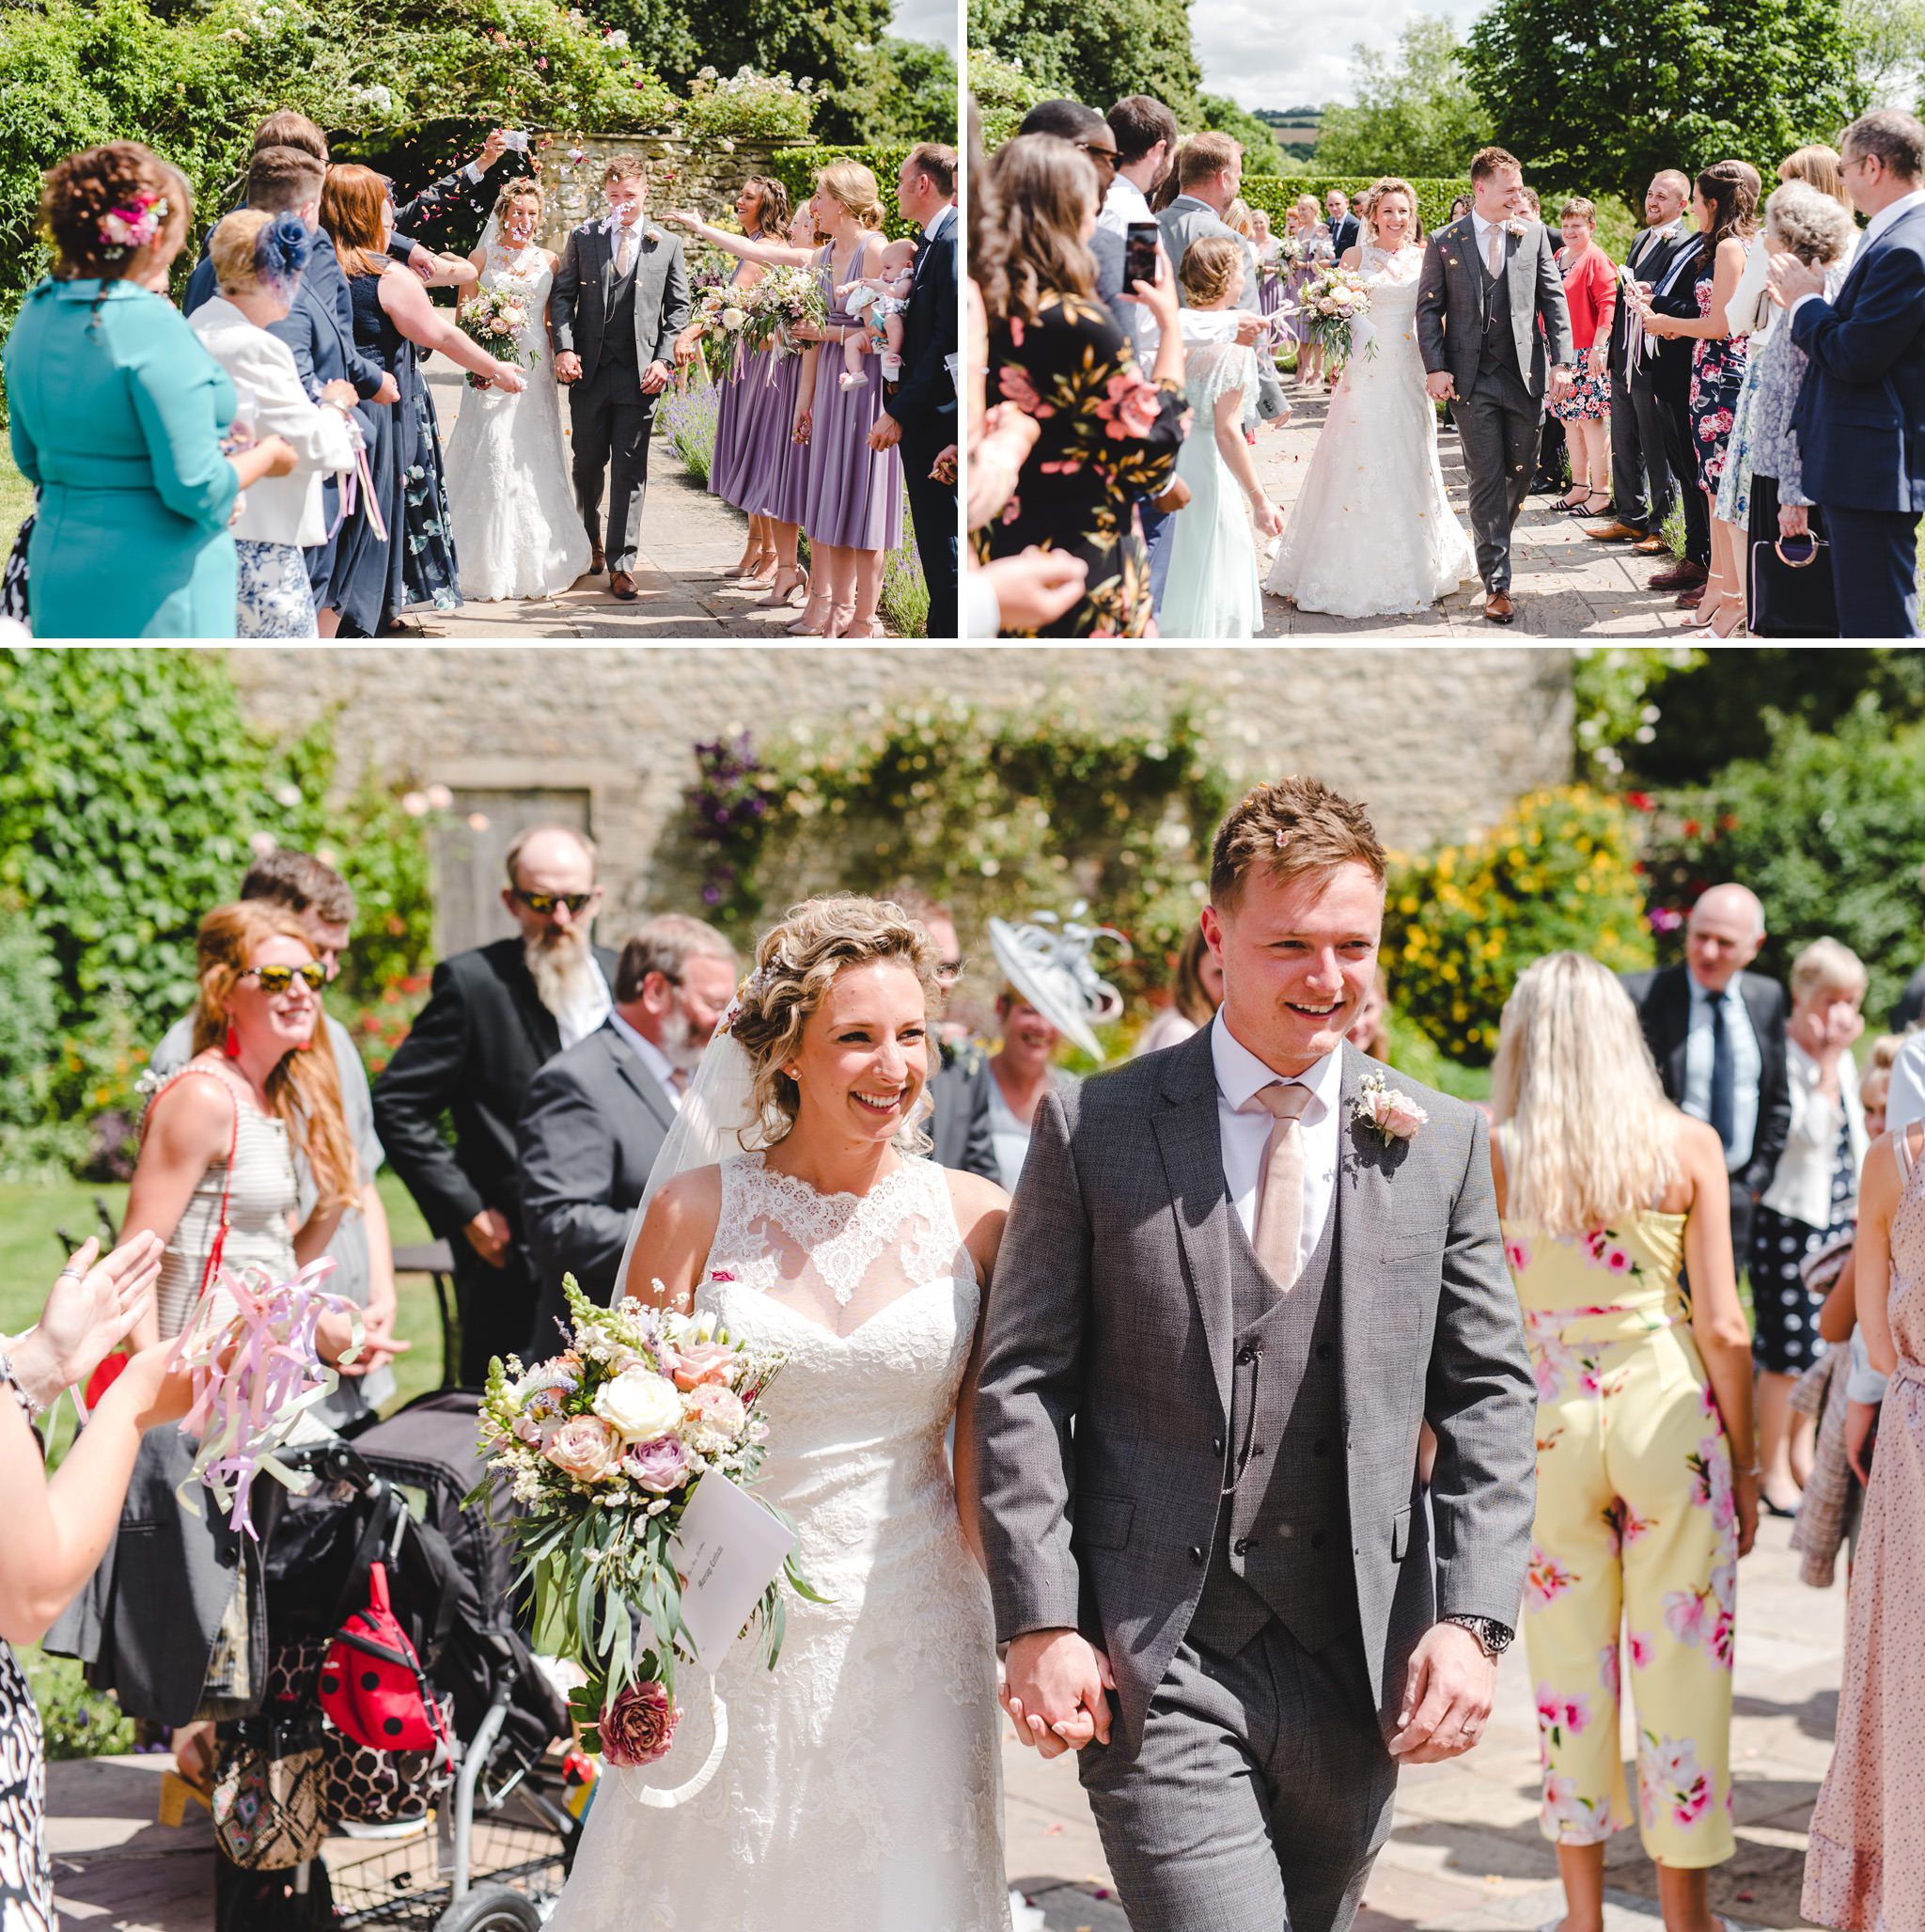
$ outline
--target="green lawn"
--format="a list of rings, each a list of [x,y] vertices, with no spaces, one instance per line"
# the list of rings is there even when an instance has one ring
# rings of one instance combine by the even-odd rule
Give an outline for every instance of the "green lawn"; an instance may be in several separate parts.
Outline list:
[[[12,461],[10,448],[5,438],[0,438],[0,549],[10,550],[14,535],[32,509],[32,490]]]
[[[55,1231],[64,1225],[78,1241],[94,1232],[93,1200],[99,1196],[117,1220],[124,1210],[127,1187],[70,1182],[42,1186],[0,1185],[0,1333],[17,1333],[32,1324],[62,1264]],[[432,1284],[425,1276],[399,1279],[398,1333],[415,1345],[394,1363],[400,1402],[439,1385],[441,1372],[441,1330]],[[415,1204],[394,1174],[383,1171],[379,1184],[395,1246],[419,1244],[431,1238]],[[52,1447],[56,1457],[71,1437],[72,1406],[61,1404]]]

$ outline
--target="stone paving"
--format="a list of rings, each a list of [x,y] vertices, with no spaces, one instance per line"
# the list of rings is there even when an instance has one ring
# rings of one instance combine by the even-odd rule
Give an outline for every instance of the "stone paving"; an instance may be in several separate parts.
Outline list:
[[[1651,592],[1645,582],[1667,559],[1633,557],[1628,543],[1602,544],[1584,536],[1582,520],[1550,513],[1551,496],[1529,498],[1513,533],[1513,593],[1518,618],[1509,628],[1490,624],[1481,616],[1482,589],[1473,580],[1423,616],[1351,620],[1298,610],[1284,599],[1265,594],[1266,636],[1297,638],[1433,636],[1494,644],[1531,637],[1656,638],[1692,629],[1695,614],[1676,608],[1671,594]],[[1293,419],[1280,431],[1260,430],[1256,449],[1259,472],[1272,497],[1289,511],[1303,487],[1329,402],[1323,393],[1310,395],[1293,383],[1289,389]],[[1468,529],[1467,481],[1454,428],[1447,421],[1439,433],[1444,478],[1453,507]]]
[[[1808,1815],[1829,1757],[1843,1651],[1843,1586],[1819,1595],[1798,1583],[1787,1523],[1768,1520],[1741,1571],[1734,1734],[1739,1853],[1713,1877],[1712,1904],[1747,1932],[1790,1932],[1805,1924],[1797,1907]],[[1538,1765],[1533,1690],[1519,1643],[1501,1670],[1498,1704],[1484,1742],[1463,1760],[1406,1771],[1400,1785],[1396,1828],[1369,1884],[1357,1932],[1533,1932],[1562,1914],[1554,1851],[1539,1833],[1536,1816]],[[211,1921],[211,1853],[206,1814],[194,1806],[179,1828],[154,1823],[163,1760],[129,1758],[50,1767],[50,1831],[63,1925],[116,1932],[201,1932]],[[1044,1911],[1051,1932],[1128,1932],[1070,1757],[1045,1763],[1009,1740],[1005,1749],[1007,1849],[1011,1882]],[[1608,1932],[1657,1932],[1654,1875],[1632,1831],[1620,1834],[1607,1849]],[[822,1927],[818,1932],[915,1932],[915,1928]],[[801,1901],[795,1925],[812,1924]]]
[[[556,599],[467,603],[446,617],[420,610],[411,614],[425,638],[466,638],[508,642],[525,637],[634,642],[661,639],[699,642],[744,638],[778,643],[799,609],[773,610],[761,606],[762,588],[741,586],[731,570],[743,553],[746,519],[692,479],[665,436],[657,436],[650,449],[650,471],[640,531],[636,601],[624,603],[611,596],[606,576],[585,577]],[[462,374],[437,357],[428,376],[445,444],[468,390]]]

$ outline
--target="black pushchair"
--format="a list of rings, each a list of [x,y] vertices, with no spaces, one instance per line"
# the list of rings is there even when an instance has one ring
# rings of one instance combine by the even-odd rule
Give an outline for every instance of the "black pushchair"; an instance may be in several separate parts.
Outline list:
[[[249,1890],[267,1883],[293,1918],[342,1926],[407,1925],[446,1932],[516,1932],[540,1925],[553,1912],[580,1830],[549,1746],[568,1733],[567,1706],[540,1671],[514,1619],[509,1552],[483,1511],[460,1505],[486,1470],[477,1444],[475,1394],[449,1390],[424,1397],[353,1437],[287,1453],[318,1479],[307,1496],[284,1496],[263,1542],[270,1650],[297,1663],[273,1679],[283,1700],[263,1721],[320,1720],[315,1687],[321,1651],[350,1610],[367,1602],[368,1563],[385,1564],[393,1608],[449,1714],[455,1761],[449,1783],[405,1794],[393,1818],[342,1827],[365,1851],[341,1852],[340,1842],[295,1874],[253,1875],[224,1867],[222,1924],[255,1925],[273,1916]]]

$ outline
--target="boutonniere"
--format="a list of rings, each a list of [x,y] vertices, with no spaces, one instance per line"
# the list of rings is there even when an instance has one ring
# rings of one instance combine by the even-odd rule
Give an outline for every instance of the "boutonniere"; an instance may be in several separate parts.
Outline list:
[[[658,228],[650,228],[646,230],[646,242],[650,247],[660,244],[664,238],[662,231]]]
[[[1387,1087],[1381,1074],[1372,1074],[1364,1078],[1352,1114],[1353,1123],[1377,1134],[1385,1146],[1413,1139],[1429,1118],[1427,1111],[1404,1092]]]
[[[1519,218],[1511,218],[1502,224],[1504,231],[1514,239],[1523,239],[1526,232],[1526,224]]]

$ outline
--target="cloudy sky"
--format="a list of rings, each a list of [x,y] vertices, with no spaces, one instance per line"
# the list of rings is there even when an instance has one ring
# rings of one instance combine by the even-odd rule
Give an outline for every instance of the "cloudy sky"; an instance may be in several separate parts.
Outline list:
[[[1388,53],[1406,21],[1420,13],[1447,13],[1463,29],[1483,10],[1488,0],[1353,0],[1321,19],[1313,9],[1281,9],[1274,0],[1190,0],[1193,36],[1208,91],[1228,95],[1246,108],[1281,108],[1351,98],[1350,71],[1353,45],[1359,41]],[[902,0],[905,6],[921,7],[926,0]]]
[[[900,37],[918,39],[940,41],[954,48],[959,39],[958,11],[955,0],[895,0],[892,17],[892,30]],[[1209,0],[1199,0],[1199,4],[1209,4]]]

